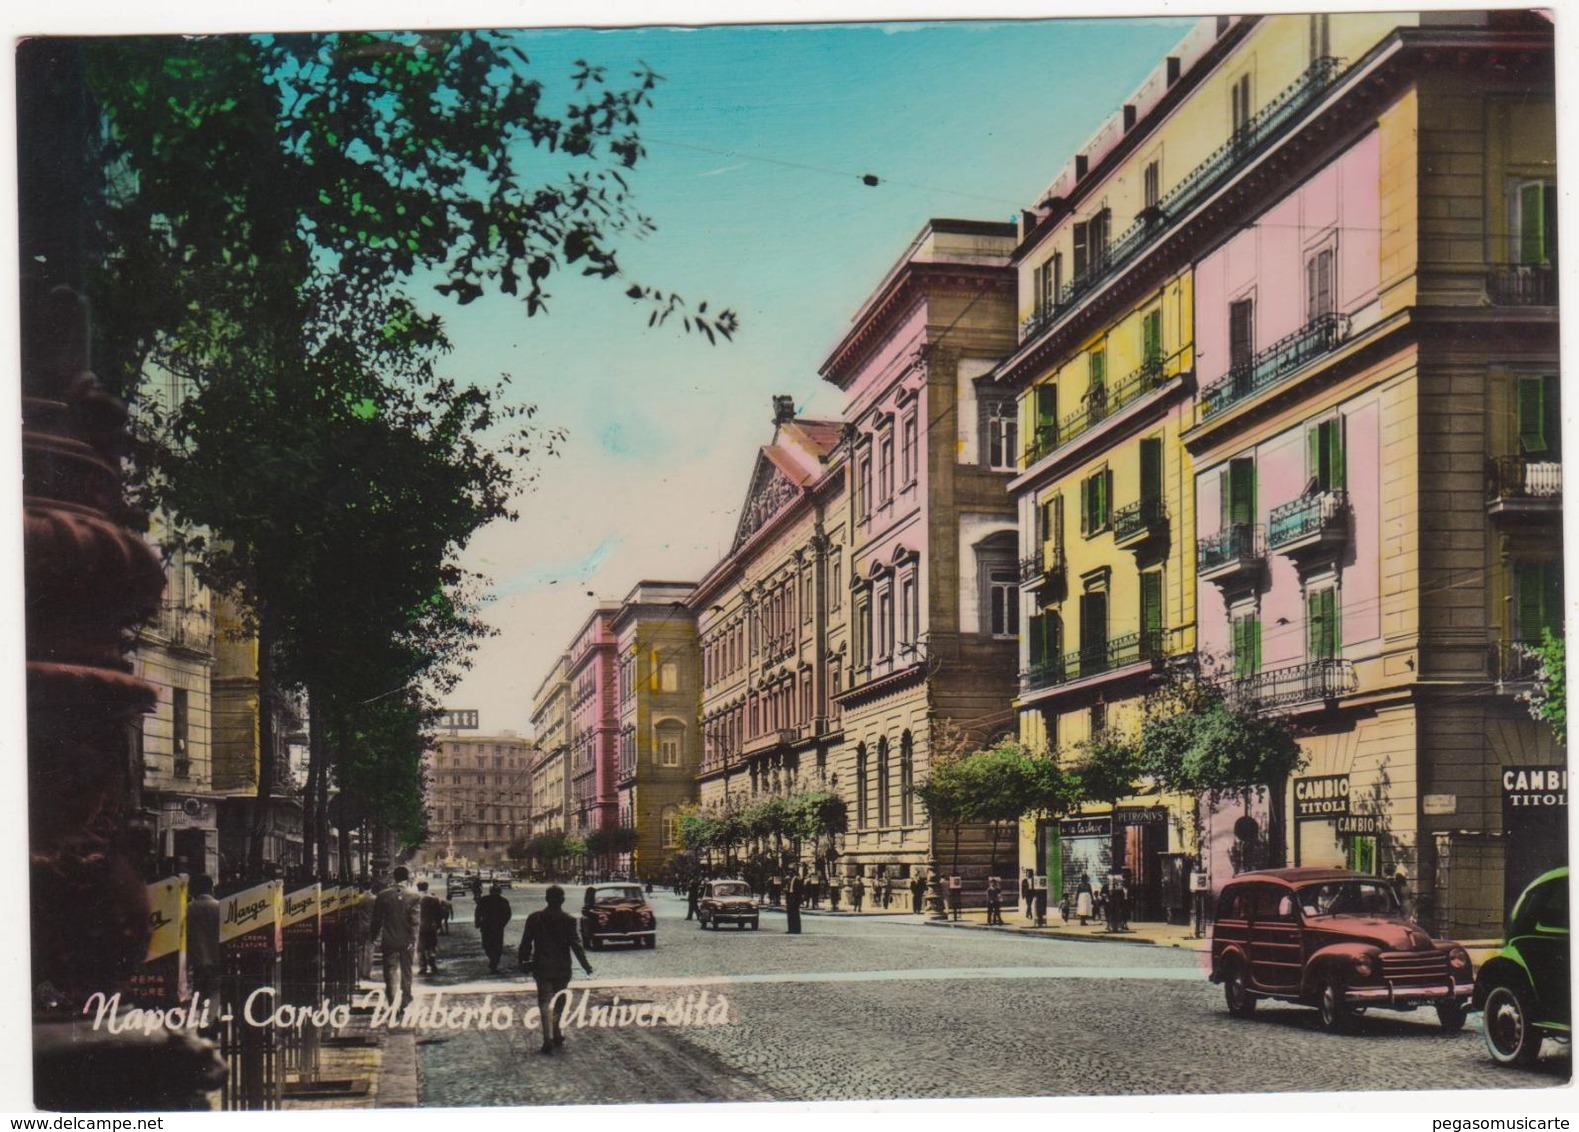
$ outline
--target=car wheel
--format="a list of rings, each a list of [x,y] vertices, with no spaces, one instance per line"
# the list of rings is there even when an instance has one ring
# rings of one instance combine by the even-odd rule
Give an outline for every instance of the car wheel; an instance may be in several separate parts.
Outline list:
[[[1253,1013],[1258,1000],[1255,994],[1249,990],[1247,976],[1243,963],[1237,960],[1230,960],[1224,975],[1224,987],[1226,1004],[1229,1014],[1236,1017],[1247,1017]]]
[[[1336,974],[1328,974],[1323,979],[1321,986],[1319,1008],[1322,1027],[1329,1032],[1338,1033],[1346,1031],[1353,1019],[1352,1011],[1344,1001],[1344,987],[1341,978]]]
[[[1531,1025],[1532,1005],[1529,989],[1517,984],[1496,985],[1488,992],[1483,1009],[1483,1030],[1488,1051],[1498,1065],[1532,1066],[1537,1060],[1542,1040],[1540,1033]]]
[[[656,946],[656,936],[650,936],[645,938],[645,947],[648,949],[654,949]]]
[[[1456,998],[1440,1000],[1436,1005],[1436,1011],[1439,1023],[1442,1029],[1447,1032],[1454,1033],[1462,1030],[1466,1019],[1467,1011],[1462,1001]]]
[[[591,940],[591,946],[593,950],[602,950],[604,942],[601,937],[594,935]]]

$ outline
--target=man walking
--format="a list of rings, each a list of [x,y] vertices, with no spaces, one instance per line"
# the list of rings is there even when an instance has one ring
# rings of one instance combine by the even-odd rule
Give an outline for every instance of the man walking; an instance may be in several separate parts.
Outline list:
[[[785,902],[787,934],[801,934],[801,905],[805,888],[804,871],[798,870],[790,877],[785,893]]]
[[[488,960],[490,973],[498,973],[504,945],[503,936],[505,927],[512,918],[513,912],[507,899],[502,896],[502,886],[494,883],[490,888],[489,894],[477,902],[473,922],[480,932],[483,948]]]
[[[691,920],[697,917],[699,912],[699,903],[703,887],[700,875],[692,878],[687,890],[688,909],[686,919]]]
[[[429,883],[424,880],[416,885],[419,896],[419,931],[418,944],[419,974],[437,974],[438,933],[446,901],[429,891]]]
[[[912,902],[913,914],[921,914],[923,910],[923,903],[926,886],[926,882],[922,874],[918,873],[910,879],[910,890]]]
[[[391,882],[375,899],[369,937],[379,941],[382,948],[386,1000],[391,1011],[409,1003],[413,996],[413,952],[416,946],[420,914],[420,898],[407,887],[410,873],[405,866],[395,866]]]
[[[560,1022],[566,1005],[566,993],[571,977],[570,957],[573,952],[587,977],[593,973],[580,943],[576,920],[563,911],[565,892],[559,885],[551,885],[545,893],[546,906],[527,917],[518,954],[521,966],[532,974],[536,982],[543,1041],[539,1054],[548,1055],[564,1043]]]

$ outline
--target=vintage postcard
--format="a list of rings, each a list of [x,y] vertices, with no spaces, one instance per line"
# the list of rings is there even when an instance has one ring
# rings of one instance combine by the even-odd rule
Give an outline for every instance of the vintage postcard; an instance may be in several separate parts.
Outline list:
[[[1453,1121],[1469,1091],[1521,1119],[1568,1107],[1571,1072],[1557,66],[1559,14],[1458,8],[1411,12],[1015,13],[1013,18],[747,23],[656,16],[605,26],[264,21],[196,36],[151,23],[15,40],[28,926],[31,1074],[12,1083],[14,1106],[58,1113],[290,1112],[521,1106],[993,1100],[1062,1106],[1300,1095],[1303,1111],[1385,1106]]]

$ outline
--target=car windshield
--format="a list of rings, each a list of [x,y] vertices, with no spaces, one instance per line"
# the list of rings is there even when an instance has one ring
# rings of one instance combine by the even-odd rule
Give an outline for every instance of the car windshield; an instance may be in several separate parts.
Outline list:
[[[1402,913],[1393,890],[1384,882],[1367,880],[1329,881],[1299,888],[1300,902],[1306,916],[1350,914],[1361,915],[1398,916]]]
[[[618,886],[616,887],[604,887],[596,889],[594,899],[596,903],[612,903],[630,901],[642,901],[642,889],[638,886]]]
[[[751,894],[748,886],[742,882],[725,882],[712,884],[711,895],[718,897],[747,897]]]

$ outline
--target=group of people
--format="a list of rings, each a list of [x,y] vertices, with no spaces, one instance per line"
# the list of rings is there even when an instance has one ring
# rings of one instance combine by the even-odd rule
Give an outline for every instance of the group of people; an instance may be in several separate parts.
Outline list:
[[[797,907],[818,910],[825,899],[831,911],[838,911],[844,889],[848,886],[850,907],[855,912],[865,911],[869,892],[873,910],[892,910],[897,895],[902,907],[903,896],[896,894],[896,879],[886,873],[870,880],[860,875],[853,876],[846,885],[820,874],[813,874],[803,867],[788,877],[772,877],[757,895],[760,900],[775,906],[787,903],[792,888],[797,893]],[[687,876],[676,876],[672,888],[674,894],[688,898],[692,918],[707,877],[698,872]],[[919,914],[923,911],[928,881],[918,873],[909,878],[908,883],[912,913]]]
[[[374,899],[366,939],[381,944],[386,1004],[396,1010],[413,999],[413,956],[419,956],[420,973],[437,973],[437,937],[446,900],[430,892],[426,881],[409,888],[410,872],[401,865],[392,870],[391,882]],[[572,975],[570,963],[573,954],[588,977],[593,973],[581,945],[576,920],[563,911],[564,890],[555,884],[545,893],[545,907],[527,916],[517,954],[522,968],[534,976],[543,1024],[542,1054],[551,1054],[564,1043],[561,1025],[566,990]],[[477,895],[474,922],[478,928],[491,973],[497,973],[504,953],[504,931],[514,914],[499,884],[492,885],[487,895]]]

